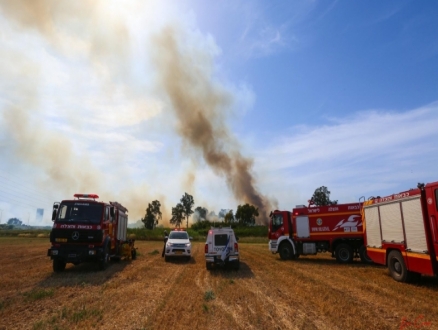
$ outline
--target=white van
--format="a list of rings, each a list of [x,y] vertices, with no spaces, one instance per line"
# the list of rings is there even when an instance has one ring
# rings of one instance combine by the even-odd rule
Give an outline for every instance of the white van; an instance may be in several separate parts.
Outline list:
[[[233,230],[231,227],[219,228],[212,227],[208,232],[207,239],[205,245],[205,250],[206,266],[207,270],[211,270],[213,265],[218,266],[226,266],[228,265],[237,270],[240,266],[238,243],[238,239],[235,235]]]

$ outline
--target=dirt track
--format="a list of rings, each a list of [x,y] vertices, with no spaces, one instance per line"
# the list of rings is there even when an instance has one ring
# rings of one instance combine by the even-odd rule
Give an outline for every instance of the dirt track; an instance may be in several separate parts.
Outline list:
[[[194,256],[191,262],[179,261],[165,263],[161,256],[162,242],[136,242],[139,254],[137,260],[114,263],[105,271],[97,271],[93,264],[69,265],[64,273],[53,274],[50,259],[45,255],[50,244],[47,239],[0,238],[0,329],[80,329],[89,328],[122,329],[438,329],[438,279],[424,278],[416,285],[398,284],[388,276],[386,269],[378,266],[364,266],[359,263],[348,265],[339,265],[327,255],[307,257],[296,261],[281,261],[277,255],[272,255],[265,244],[240,244],[241,258],[241,269],[237,271],[214,270],[210,272],[206,271],[203,253],[203,243],[194,243]]]

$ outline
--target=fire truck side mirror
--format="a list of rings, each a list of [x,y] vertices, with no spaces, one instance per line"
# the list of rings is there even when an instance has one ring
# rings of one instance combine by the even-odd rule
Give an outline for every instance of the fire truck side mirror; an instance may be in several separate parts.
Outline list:
[[[57,211],[56,208],[54,208],[52,214],[52,221],[54,221],[55,220]]]
[[[114,217],[115,215],[115,209],[113,205],[111,208],[110,206],[110,213],[111,217]]]

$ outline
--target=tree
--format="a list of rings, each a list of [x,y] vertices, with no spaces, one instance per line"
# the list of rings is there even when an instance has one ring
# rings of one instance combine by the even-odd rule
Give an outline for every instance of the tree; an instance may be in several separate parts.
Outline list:
[[[193,209],[194,201],[193,196],[189,195],[190,194],[185,193],[182,197],[180,201],[183,207],[183,214],[184,216],[187,220],[187,229],[188,227],[188,220],[192,213],[193,214],[194,213]]]
[[[317,188],[314,193],[312,197],[309,201],[309,205],[322,206],[332,205],[336,205],[338,201],[336,200],[330,200],[330,192],[327,187],[323,186],[322,186],[318,188]]]
[[[230,209],[228,212],[228,214],[227,212],[224,217],[224,221],[227,225],[228,224],[234,223],[235,219],[233,212],[234,211]]]
[[[246,226],[251,226],[255,224],[255,220],[257,216],[259,216],[258,208],[255,207],[255,206],[247,204],[241,205],[239,205],[236,212],[235,217],[239,224]]]
[[[154,228],[158,223],[158,221],[162,218],[162,214],[160,210],[161,205],[159,201],[157,200],[156,200],[151,203],[148,204],[148,208],[146,209],[146,213],[144,218],[141,220],[144,224],[147,229],[154,229]]]
[[[22,225],[22,221],[17,218],[10,218],[7,223],[9,225],[17,226],[21,226]]]
[[[229,209],[221,209],[218,214],[218,217],[219,219],[224,221],[226,214],[231,210]]]
[[[182,222],[184,218],[184,208],[182,204],[180,203],[179,203],[175,206],[177,207],[172,207],[172,218],[170,219],[170,223],[174,225],[179,228],[180,228]]]
[[[207,218],[208,210],[206,208],[199,206],[195,209],[195,212],[194,216],[196,215],[197,220],[198,222],[203,220],[207,220]]]

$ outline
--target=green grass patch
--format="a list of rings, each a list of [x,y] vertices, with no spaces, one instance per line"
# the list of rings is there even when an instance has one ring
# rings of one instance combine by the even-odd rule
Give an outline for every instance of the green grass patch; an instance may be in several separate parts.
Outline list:
[[[27,300],[34,301],[46,298],[47,297],[52,297],[54,294],[54,290],[52,289],[45,290],[43,289],[37,289],[23,294],[25,296]]]
[[[45,325],[43,321],[39,321],[35,323],[34,322],[33,329],[36,330],[45,329]]]
[[[101,310],[95,309],[87,309],[84,305],[79,311],[73,312],[70,318],[72,322],[77,323],[85,319],[97,317],[98,320],[101,320],[103,316],[103,312]]]
[[[159,251],[155,249],[156,250],[154,250],[148,253],[151,255],[156,255],[160,253]]]
[[[213,300],[214,298],[215,300],[215,295],[213,291],[211,290],[209,290],[205,292],[204,295],[204,300],[209,301]]]
[[[210,311],[209,310],[209,307],[204,303],[202,307],[203,307],[203,311],[206,312]]]
[[[245,227],[236,225],[232,225],[236,236],[239,237],[239,242],[258,243],[264,243],[268,241],[268,226],[253,226]],[[127,228],[127,237],[133,237],[137,240],[164,241],[164,229],[168,233],[175,228],[156,228],[152,230],[144,228]],[[21,239],[36,238],[49,241],[50,231],[52,230],[30,229],[26,230],[10,229],[0,229],[0,237],[13,237]],[[194,241],[205,241],[207,234],[210,227],[206,228],[200,228],[197,230],[190,228],[187,231],[190,237],[192,237]],[[215,225],[220,226],[217,222]]]

